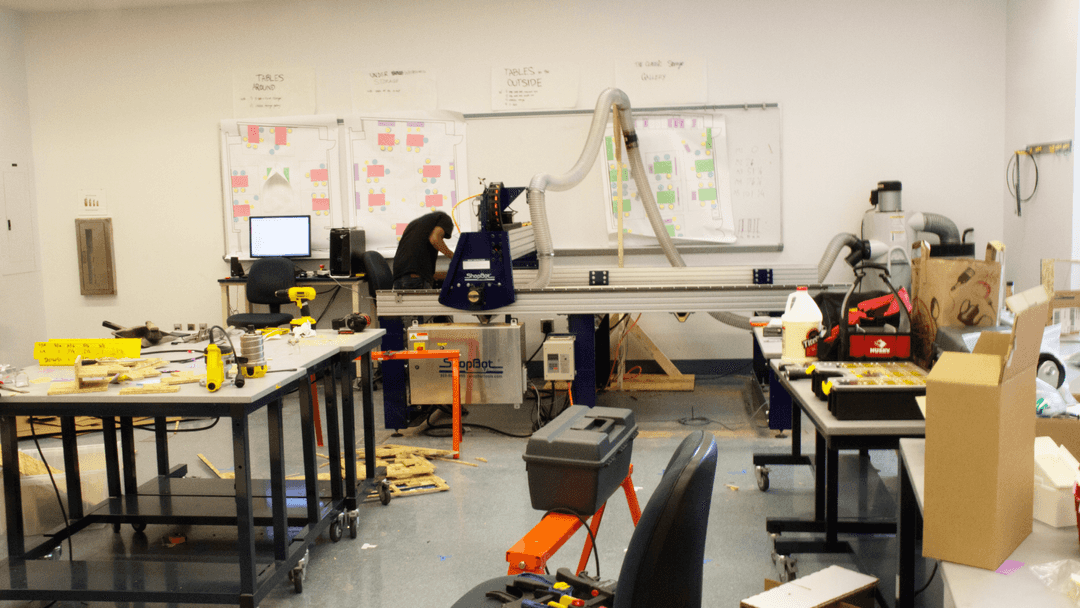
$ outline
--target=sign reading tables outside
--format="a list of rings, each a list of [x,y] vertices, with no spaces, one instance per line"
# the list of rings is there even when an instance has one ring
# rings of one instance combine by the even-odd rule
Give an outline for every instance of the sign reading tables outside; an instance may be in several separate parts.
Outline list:
[[[568,64],[523,64],[510,66],[497,66],[492,68],[491,77],[492,109],[496,111],[522,110],[550,110],[574,108],[577,104],[579,83],[579,74],[576,67]]]
[[[38,362],[40,366],[68,366],[73,365],[77,357],[81,357],[85,360],[90,359],[98,359],[108,357],[120,359],[140,358],[141,352],[141,340],[137,338],[117,338],[113,339],[80,340],[72,339],[56,339],[45,342],[35,342],[33,356]]]

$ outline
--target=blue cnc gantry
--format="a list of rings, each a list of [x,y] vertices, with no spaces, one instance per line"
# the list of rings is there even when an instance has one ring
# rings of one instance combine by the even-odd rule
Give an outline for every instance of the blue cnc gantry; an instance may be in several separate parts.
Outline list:
[[[478,216],[479,223],[478,231],[461,234],[438,300],[440,304],[466,312],[480,312],[500,308],[513,303],[515,299],[512,270],[516,266],[512,256],[508,229],[515,225],[504,221],[510,212],[506,209],[526,188],[505,188],[501,182],[488,184],[482,195]],[[531,253],[532,263],[535,264],[535,253]],[[529,263],[525,261],[517,266],[524,267]]]

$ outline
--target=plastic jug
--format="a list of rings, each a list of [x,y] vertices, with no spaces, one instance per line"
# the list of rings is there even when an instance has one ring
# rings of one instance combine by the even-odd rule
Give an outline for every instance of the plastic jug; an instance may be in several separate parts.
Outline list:
[[[803,363],[816,360],[816,344],[808,350],[802,343],[809,338],[813,338],[820,328],[822,321],[822,314],[819,308],[805,287],[799,287],[797,291],[790,294],[787,301],[784,313],[781,317],[782,325],[782,359],[795,363]]]

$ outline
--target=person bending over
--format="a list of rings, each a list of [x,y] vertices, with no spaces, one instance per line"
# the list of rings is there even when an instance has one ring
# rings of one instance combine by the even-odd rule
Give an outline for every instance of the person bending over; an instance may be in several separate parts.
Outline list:
[[[445,239],[450,238],[454,225],[450,216],[440,210],[417,217],[409,223],[403,232],[393,261],[394,289],[432,289],[434,285],[434,277],[437,257],[440,251],[448,257],[453,257],[453,251],[447,246]]]

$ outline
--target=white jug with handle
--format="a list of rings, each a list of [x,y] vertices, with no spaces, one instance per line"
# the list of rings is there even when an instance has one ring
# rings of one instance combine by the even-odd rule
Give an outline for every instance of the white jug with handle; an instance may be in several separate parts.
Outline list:
[[[782,359],[794,363],[803,363],[816,360],[816,356],[807,356],[807,351],[802,342],[812,337],[810,332],[819,330],[822,322],[822,313],[814,300],[809,294],[806,287],[798,287],[797,291],[790,294],[787,300],[785,311],[781,318],[783,330],[782,335]],[[816,354],[816,347],[812,350]]]

